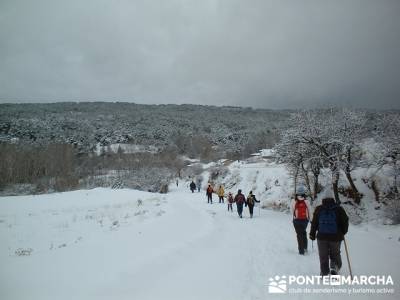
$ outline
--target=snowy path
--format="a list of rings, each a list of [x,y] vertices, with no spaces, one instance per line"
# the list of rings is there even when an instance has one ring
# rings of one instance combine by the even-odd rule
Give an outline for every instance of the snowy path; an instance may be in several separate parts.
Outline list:
[[[0,259],[2,267],[0,273],[0,299],[260,299],[279,298],[283,296],[268,294],[267,284],[269,277],[277,275],[311,275],[319,273],[317,250],[312,251],[306,256],[298,256],[294,232],[289,215],[270,211],[255,209],[255,218],[250,219],[246,208],[244,219],[239,219],[235,211],[231,213],[226,211],[226,204],[207,204],[204,193],[192,194],[185,189],[173,189],[167,196],[127,190],[95,189],[95,190],[40,196],[0,198]],[[359,228],[352,227],[348,238],[354,271],[359,274],[392,274],[398,291],[400,257],[399,226],[389,230],[373,229],[366,226]],[[33,252],[28,256],[14,255],[17,248],[32,248]],[[289,296],[301,299],[314,298],[303,294]],[[383,299],[395,299],[399,292],[394,295],[385,295]],[[343,273],[347,273],[347,265],[343,265]],[[139,197],[144,204],[138,204]],[[313,295],[317,299],[322,295]]]

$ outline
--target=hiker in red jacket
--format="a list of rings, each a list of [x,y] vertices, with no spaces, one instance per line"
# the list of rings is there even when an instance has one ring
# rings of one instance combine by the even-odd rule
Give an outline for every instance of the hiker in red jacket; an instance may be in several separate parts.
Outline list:
[[[293,224],[296,232],[298,245],[298,250],[300,255],[304,255],[307,250],[307,244],[308,244],[306,228],[307,228],[310,217],[310,207],[308,202],[306,199],[305,192],[303,187],[299,187],[296,193],[295,198],[292,202],[291,209],[293,213]]]

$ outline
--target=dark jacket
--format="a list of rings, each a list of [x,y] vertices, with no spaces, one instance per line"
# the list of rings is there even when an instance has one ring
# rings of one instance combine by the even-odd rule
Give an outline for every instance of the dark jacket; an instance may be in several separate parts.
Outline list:
[[[192,181],[190,185],[190,189],[192,190],[196,189],[196,184]]]
[[[317,240],[334,241],[340,241],[344,239],[344,235],[347,233],[349,224],[348,216],[344,210],[341,206],[335,205],[335,200],[331,198],[327,198],[322,200],[322,205],[316,207],[312,218],[310,234],[310,239],[314,240],[316,236]],[[318,232],[320,211],[326,208],[333,207],[334,205],[335,209],[337,228],[337,233],[333,234],[322,233]]]
[[[237,194],[234,199],[234,201],[238,204],[242,204],[246,202],[245,196],[242,194]]]

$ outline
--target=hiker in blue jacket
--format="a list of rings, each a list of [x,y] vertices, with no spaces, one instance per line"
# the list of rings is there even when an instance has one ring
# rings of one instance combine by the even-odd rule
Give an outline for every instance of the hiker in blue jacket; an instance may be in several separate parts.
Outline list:
[[[313,240],[317,239],[318,248],[320,263],[320,272],[322,276],[339,274],[338,273],[342,265],[342,262],[340,252],[341,242],[348,230],[349,223],[348,222],[348,217],[345,211],[342,207],[335,203],[332,192],[328,189],[325,193],[322,199],[322,205],[316,207],[311,224],[310,239]]]

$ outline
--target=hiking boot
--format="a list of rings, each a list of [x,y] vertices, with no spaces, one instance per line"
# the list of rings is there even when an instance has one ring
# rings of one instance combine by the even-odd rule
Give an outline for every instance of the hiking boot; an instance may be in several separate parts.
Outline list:
[[[330,273],[330,275],[338,275],[339,273],[339,268],[335,267],[333,268],[331,268]]]

